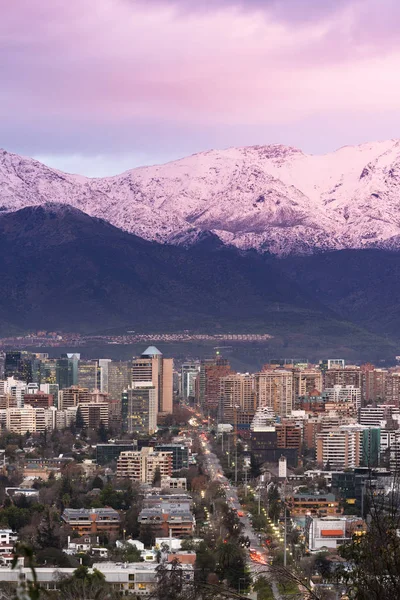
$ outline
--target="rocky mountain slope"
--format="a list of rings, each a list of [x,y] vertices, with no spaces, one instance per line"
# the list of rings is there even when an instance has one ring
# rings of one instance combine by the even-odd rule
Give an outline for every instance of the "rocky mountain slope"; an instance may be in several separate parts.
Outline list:
[[[76,175],[71,175],[49,168],[35,160],[0,151],[0,210],[13,211],[27,206],[53,202],[69,204],[93,216],[105,219],[117,227],[147,239],[179,245],[189,245],[198,240],[204,231],[211,231],[223,241],[243,249],[253,248],[279,255],[312,253],[316,250],[332,250],[352,248],[400,248],[400,140],[390,140],[342,148],[333,153],[319,156],[307,155],[296,149],[279,145],[247,147],[205,152],[163,165],[138,168],[113,177],[91,179]]]

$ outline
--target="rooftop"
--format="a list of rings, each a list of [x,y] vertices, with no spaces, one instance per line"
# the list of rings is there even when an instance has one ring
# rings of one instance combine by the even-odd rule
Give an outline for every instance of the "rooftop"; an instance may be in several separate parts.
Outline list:
[[[152,356],[162,356],[162,353],[154,346],[149,346],[142,354],[141,356],[143,357]]]

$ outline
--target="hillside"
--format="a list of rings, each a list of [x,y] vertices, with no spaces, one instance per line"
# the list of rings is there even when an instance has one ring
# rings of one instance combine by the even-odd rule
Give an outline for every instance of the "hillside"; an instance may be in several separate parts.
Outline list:
[[[266,258],[254,252],[242,253],[233,248],[223,246],[210,236],[191,248],[174,247],[147,241],[122,231],[101,220],[93,218],[68,206],[47,204],[40,207],[31,207],[0,215],[0,253],[2,258],[1,335],[11,328],[25,330],[101,331],[124,327],[141,331],[175,331],[188,328],[193,331],[223,331],[271,333],[274,337],[270,350],[283,355],[288,348],[326,352],[326,348],[361,350],[371,346],[387,355],[393,355],[394,346],[339,317],[300,285],[294,282],[284,273],[279,259]]]

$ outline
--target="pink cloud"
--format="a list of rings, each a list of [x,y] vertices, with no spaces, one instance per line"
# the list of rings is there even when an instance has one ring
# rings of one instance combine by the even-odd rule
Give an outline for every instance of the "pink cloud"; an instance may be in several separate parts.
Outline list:
[[[40,4],[27,0],[12,2],[1,0],[0,32],[1,64],[0,119],[7,123],[59,121],[61,129],[68,126],[118,127],[126,122],[131,128],[153,122],[153,137],[160,122],[168,123],[190,127],[285,126],[293,126],[316,115],[330,119],[357,113],[396,111],[400,101],[400,87],[397,83],[400,54],[397,31],[400,8],[393,0],[332,1],[310,0],[241,0],[205,1],[192,10],[193,2],[157,0],[96,0],[95,11],[93,0],[42,0]]]

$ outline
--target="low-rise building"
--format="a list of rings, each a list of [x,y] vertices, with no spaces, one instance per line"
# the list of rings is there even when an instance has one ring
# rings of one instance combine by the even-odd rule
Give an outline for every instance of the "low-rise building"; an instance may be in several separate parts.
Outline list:
[[[308,546],[310,552],[319,552],[323,549],[335,550],[347,540],[346,533],[346,517],[309,517],[306,521],[306,530]]]
[[[158,575],[158,563],[124,563],[100,562],[93,565],[88,572],[100,571],[104,576],[106,582],[122,595],[133,594],[137,596],[149,597],[154,590]],[[60,576],[71,577],[76,569],[72,568],[36,567],[35,572],[39,585],[46,590],[58,590]],[[32,581],[33,576],[31,568],[22,566],[18,569],[13,569],[9,567],[0,568],[0,581],[16,585],[21,577],[27,581]],[[181,567],[183,584],[192,582],[194,576],[194,570],[192,565],[184,563]],[[163,567],[167,570],[171,569],[171,564],[166,563]]]
[[[141,525],[150,525],[153,529],[156,536],[161,536],[166,537],[170,535],[177,537],[192,536],[195,525],[195,519],[192,513],[186,508],[163,503],[162,505],[147,508],[143,508],[139,515],[138,520]]]
[[[298,493],[286,498],[287,505],[290,511],[291,516],[295,517],[310,516],[320,516],[337,515],[343,513],[334,494],[330,493],[326,494],[316,494],[306,493],[302,494]]]
[[[186,491],[187,489],[187,479],[185,478],[179,478],[167,477],[161,479],[161,489],[166,490],[182,490]]]
[[[90,533],[93,534],[118,532],[120,525],[120,516],[118,512],[112,508],[82,509],[76,509],[66,508],[61,517],[64,522],[81,535]]]

